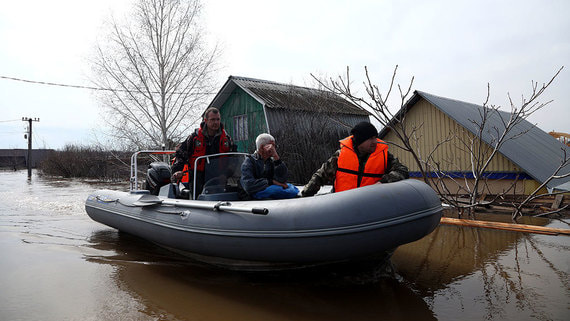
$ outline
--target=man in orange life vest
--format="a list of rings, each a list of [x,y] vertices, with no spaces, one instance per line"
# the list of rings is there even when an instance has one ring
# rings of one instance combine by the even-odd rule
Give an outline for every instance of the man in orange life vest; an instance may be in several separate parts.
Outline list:
[[[311,196],[317,193],[322,185],[333,184],[334,192],[339,192],[376,183],[387,183],[409,178],[408,169],[395,158],[388,150],[388,144],[377,138],[378,133],[375,127],[369,122],[359,122],[351,131],[352,135],[340,141],[340,149],[314,173],[302,191],[302,196]]]
[[[218,108],[210,107],[204,112],[204,120],[198,129],[193,133],[183,142],[177,146],[174,163],[171,168],[174,173],[172,176],[172,181],[180,181],[190,188],[193,180],[194,164],[197,157],[207,155],[235,151],[236,149],[231,138],[225,131],[221,122],[221,116]],[[197,193],[201,192],[202,187],[204,183],[204,162],[198,162],[197,167],[197,173],[202,173],[196,177]]]

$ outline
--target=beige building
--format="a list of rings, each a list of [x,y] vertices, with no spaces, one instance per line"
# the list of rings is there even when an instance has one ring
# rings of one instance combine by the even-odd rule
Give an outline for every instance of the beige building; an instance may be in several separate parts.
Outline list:
[[[423,162],[429,163],[428,174],[433,180],[445,184],[451,193],[462,194],[461,188],[472,187],[474,167],[481,163],[476,161],[479,154],[481,159],[487,159],[497,141],[497,136],[504,132],[504,122],[508,121],[510,113],[494,110],[478,105],[437,96],[416,90],[412,97],[398,113],[395,118],[403,117],[403,124],[408,131],[416,127],[416,132],[410,141]],[[527,194],[533,191],[550,177],[559,166],[563,157],[563,148],[570,158],[570,148],[524,119],[509,132],[509,137],[500,148],[489,164],[483,175],[486,187],[480,187],[480,193],[495,194],[507,191],[518,194]],[[411,154],[397,147],[401,142],[390,128],[385,127],[379,134],[380,138],[391,144],[391,152],[410,168],[411,177],[422,177],[418,166]],[[570,190],[570,177],[552,180],[545,186],[549,189],[557,189]],[[558,172],[561,174],[570,172],[570,164]],[[486,112],[486,124],[480,132],[481,122]],[[481,137],[483,142],[479,145],[477,137]]]

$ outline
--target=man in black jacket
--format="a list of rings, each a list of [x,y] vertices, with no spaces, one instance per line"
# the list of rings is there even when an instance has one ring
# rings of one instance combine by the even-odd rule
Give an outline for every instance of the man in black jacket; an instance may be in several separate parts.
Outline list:
[[[243,163],[241,169],[241,177],[240,181],[241,185],[250,198],[257,199],[274,199],[291,198],[296,197],[298,193],[298,189],[291,184],[286,183],[287,179],[288,170],[285,164],[280,158],[275,147],[275,139],[270,134],[262,133],[256,139],[256,150],[253,154],[248,156]]]

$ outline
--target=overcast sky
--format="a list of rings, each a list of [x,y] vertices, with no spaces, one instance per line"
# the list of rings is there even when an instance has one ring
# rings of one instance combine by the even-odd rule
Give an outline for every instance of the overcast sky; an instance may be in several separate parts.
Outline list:
[[[298,1],[204,0],[204,27],[211,43],[218,43],[224,51],[221,62],[224,68],[217,74],[220,88],[230,74],[299,85],[311,85],[311,73],[333,77],[345,72],[348,65],[351,69],[356,88],[363,92],[360,80],[367,65],[375,83],[385,89],[395,65],[399,65],[398,82],[407,86],[411,77],[415,77],[413,89],[463,101],[481,104],[486,100],[488,82],[491,88],[490,102],[509,110],[507,92],[517,102],[532,91],[531,81],[547,82],[561,66],[566,67],[542,97],[541,101],[555,100],[529,119],[543,130],[570,133],[570,18],[570,0],[517,1],[367,1],[361,0],[339,1]],[[110,0],[87,1],[67,0],[34,0],[4,2],[0,14],[0,76],[73,85],[89,85],[86,78],[89,67],[87,59],[100,33],[102,24],[113,11],[119,14],[128,10],[130,1]],[[98,107],[90,90],[33,84],[0,78],[0,148],[28,148],[24,133],[26,124],[21,117],[39,117],[40,121],[33,124],[34,148],[61,148],[67,143],[89,144],[93,139],[93,133],[100,124]]]

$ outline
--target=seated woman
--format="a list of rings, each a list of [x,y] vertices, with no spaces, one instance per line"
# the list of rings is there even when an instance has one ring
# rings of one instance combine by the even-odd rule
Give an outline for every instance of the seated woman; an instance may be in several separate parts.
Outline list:
[[[245,159],[241,167],[241,177],[240,182],[243,188],[250,198],[257,199],[281,199],[297,197],[299,192],[297,188],[291,184],[286,183],[288,170],[284,162],[281,161],[275,147],[275,141],[274,137],[266,133],[262,133],[256,139],[256,151]]]

